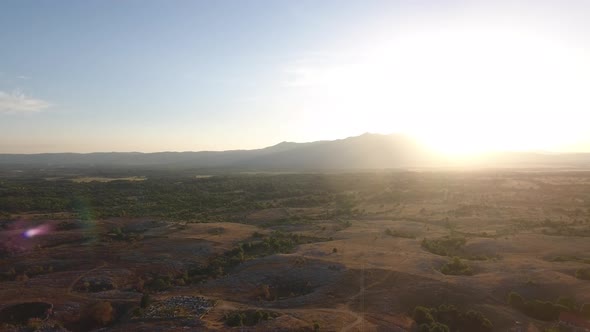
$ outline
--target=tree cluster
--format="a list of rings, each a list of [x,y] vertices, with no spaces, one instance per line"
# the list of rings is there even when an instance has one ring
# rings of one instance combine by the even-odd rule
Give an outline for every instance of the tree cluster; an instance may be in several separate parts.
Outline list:
[[[461,331],[484,332],[492,331],[493,325],[482,313],[474,310],[462,311],[452,305],[441,305],[437,307],[427,307],[419,306],[414,309],[413,318],[417,325],[420,332],[448,332]]]

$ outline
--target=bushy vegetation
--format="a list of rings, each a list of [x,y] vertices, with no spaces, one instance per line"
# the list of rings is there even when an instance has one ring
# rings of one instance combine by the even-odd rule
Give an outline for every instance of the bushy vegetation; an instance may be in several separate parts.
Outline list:
[[[152,302],[151,296],[147,293],[144,293],[140,301],[140,307],[143,308],[147,308]]]
[[[582,269],[578,269],[575,274],[576,278],[583,280],[590,280],[590,268],[580,268]]]
[[[167,290],[174,285],[174,280],[172,276],[166,275],[157,275],[143,285],[146,290],[152,291],[159,292]]]
[[[541,232],[545,235],[553,236],[584,237],[590,237],[590,227],[581,228],[579,227],[572,227],[567,225],[560,224],[554,225],[549,229],[545,229]]]
[[[556,262],[566,262],[570,261],[573,262],[577,262],[581,263],[590,264],[590,259],[580,257],[576,256],[555,256],[557,257],[550,258],[549,261]]]
[[[230,213],[280,207],[312,207],[323,206],[331,216],[350,215],[359,212],[355,208],[359,200],[357,196],[340,193],[358,186],[363,182],[352,182],[347,177],[340,175],[333,176],[305,174],[282,175],[233,175],[215,176],[207,178],[197,178],[154,171],[146,172],[147,179],[142,181],[76,182],[71,180],[71,175],[67,171],[61,179],[47,180],[36,176],[7,178],[0,181],[0,209],[3,218],[9,218],[12,213],[35,211],[46,213],[71,213],[83,220],[113,217],[160,217],[172,220],[215,221]],[[130,174],[117,174],[123,176]]]
[[[32,266],[17,268],[12,267],[7,270],[0,273],[0,281],[12,281],[25,277],[27,278],[50,273],[54,272],[53,266],[49,265],[44,266],[40,265],[34,265]]]
[[[442,256],[455,256],[466,243],[466,239],[463,237],[456,237],[444,236],[446,237],[435,239],[430,239],[424,238],[421,245],[424,249],[434,254]]]
[[[132,242],[135,241],[139,241],[143,239],[143,235],[142,235],[137,232],[132,232],[120,227],[113,227],[107,235],[108,236],[112,239],[120,241],[128,241]]]
[[[286,298],[308,294],[312,292],[313,288],[310,282],[302,279],[280,278],[275,278],[262,285],[260,288],[261,293],[258,298],[261,300],[273,301]]]
[[[395,230],[391,230],[390,228],[388,228],[385,230],[385,234],[392,237],[406,238],[411,239],[415,239],[416,237],[415,235],[411,233],[398,230],[394,229]]]
[[[455,235],[453,236],[446,236],[441,238],[431,239],[424,238],[421,244],[422,248],[431,253],[442,256],[447,256],[458,257],[470,260],[480,260],[497,259],[500,257],[496,255],[489,256],[485,255],[475,255],[467,253],[463,248],[467,241],[465,237]]]
[[[462,331],[485,332],[492,331],[493,325],[482,313],[474,310],[462,311],[452,305],[441,305],[438,307],[427,307],[419,306],[414,309],[413,318],[418,327],[418,331],[433,332],[440,332],[449,331],[447,332]]]
[[[114,318],[114,309],[110,302],[106,301],[101,301],[92,303],[83,308],[81,314],[81,325],[87,328],[105,326],[112,322]]]
[[[31,319],[45,319],[52,306],[50,303],[42,302],[24,302],[26,303],[21,303],[3,306],[0,312],[0,328],[1,324],[22,325],[27,323]]]
[[[466,263],[461,261],[460,257],[454,257],[451,261],[443,265],[440,270],[442,274],[451,275],[466,275],[468,276],[473,275],[473,269]]]
[[[540,320],[547,321],[553,321],[558,319],[559,315],[562,311],[573,311],[575,312],[581,309],[572,298],[559,297],[555,302],[538,300],[527,300],[519,294],[515,292],[510,292],[508,296],[508,304],[530,317]]]
[[[273,311],[253,310],[247,310],[245,311],[234,311],[229,313],[224,316],[224,320],[227,325],[232,327],[245,326],[253,326],[257,324],[262,321],[268,321],[281,315]]]
[[[259,233],[254,240],[240,244],[227,252],[210,260],[206,266],[189,269],[188,274],[191,281],[196,282],[210,278],[215,278],[223,275],[227,273],[236,266],[245,261],[274,254],[285,253],[289,253],[293,251],[297,245],[327,240],[319,238],[300,235],[300,234],[287,233],[275,231],[267,236]]]

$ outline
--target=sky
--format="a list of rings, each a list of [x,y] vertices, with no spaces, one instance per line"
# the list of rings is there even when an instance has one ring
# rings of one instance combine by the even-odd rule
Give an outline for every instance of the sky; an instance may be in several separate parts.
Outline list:
[[[0,1],[0,153],[127,151],[188,151],[262,148],[284,141],[302,142],[349,137],[367,132],[408,134],[441,151],[451,153],[470,153],[488,150],[523,150],[590,153],[590,1],[455,1],[429,0],[398,1],[214,0],[209,1],[93,0],[85,1],[5,0]]]

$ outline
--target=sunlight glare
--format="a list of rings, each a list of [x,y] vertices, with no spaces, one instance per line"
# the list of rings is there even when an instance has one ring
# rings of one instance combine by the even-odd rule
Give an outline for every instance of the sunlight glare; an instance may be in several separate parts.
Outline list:
[[[552,150],[585,137],[579,137],[589,119],[590,103],[586,91],[590,84],[590,67],[585,50],[577,49],[549,34],[516,28],[504,29],[485,27],[468,29],[458,26],[435,30],[407,31],[390,40],[366,47],[361,60],[352,63],[309,66],[299,69],[306,74],[297,81],[299,85],[308,88],[307,116],[316,122],[316,130],[363,133],[368,131],[384,133],[403,132],[414,136],[441,152],[456,154],[474,153],[492,150]]]

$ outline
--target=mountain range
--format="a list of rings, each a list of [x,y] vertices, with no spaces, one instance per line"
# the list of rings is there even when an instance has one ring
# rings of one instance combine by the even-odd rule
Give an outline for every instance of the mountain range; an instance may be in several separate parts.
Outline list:
[[[583,169],[590,168],[590,153],[564,153],[502,152],[483,154],[468,159],[464,158],[456,159],[433,151],[410,137],[398,134],[386,135],[366,133],[362,135],[338,140],[303,143],[284,142],[263,149],[219,151],[142,153],[136,152],[66,153],[19,154],[0,154],[0,167],[29,167],[50,168],[73,167],[148,167],[255,170],[283,170],[287,171],[318,170],[406,169],[415,168],[457,167],[516,168],[568,168]]]

